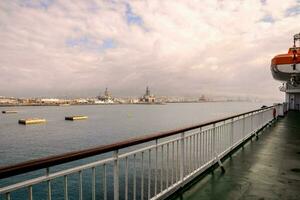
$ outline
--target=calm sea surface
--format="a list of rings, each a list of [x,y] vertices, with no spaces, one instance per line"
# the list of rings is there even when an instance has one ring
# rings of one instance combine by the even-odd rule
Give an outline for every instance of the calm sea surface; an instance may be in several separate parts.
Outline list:
[[[234,102],[210,102],[206,103],[189,103],[158,105],[106,105],[84,106],[62,106],[34,107],[0,108],[0,110],[16,109],[18,114],[0,114],[0,166],[16,163],[32,159],[96,146],[115,142],[133,137],[160,131],[170,130],[195,124],[205,121],[260,108],[264,103]],[[43,118],[47,119],[47,124],[31,125],[18,125],[18,119],[34,117]],[[90,118],[80,121],[65,121],[64,117],[69,115],[86,115]]]

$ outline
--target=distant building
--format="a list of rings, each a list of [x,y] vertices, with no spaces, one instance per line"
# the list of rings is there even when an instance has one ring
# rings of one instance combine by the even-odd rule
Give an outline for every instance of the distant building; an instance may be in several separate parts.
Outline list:
[[[199,102],[203,102],[207,101],[207,97],[206,99],[205,95],[201,95],[201,98],[200,96],[198,100]]]
[[[150,93],[149,87],[147,85],[146,90],[146,91],[144,95],[140,98],[140,102],[152,103],[155,102],[155,97],[154,95]]]
[[[80,104],[84,104],[88,103],[88,100],[86,99],[80,98],[78,99],[77,99],[72,100],[76,103]]]
[[[104,94],[105,95],[101,95],[96,98],[99,100],[94,102],[100,104],[103,103],[114,103],[114,99],[111,95],[111,94],[108,90],[108,88],[106,88]]]
[[[130,98],[128,101],[128,103],[134,103],[132,104],[137,103],[139,102],[139,99],[137,98]]]
[[[15,98],[11,97],[2,97],[1,95],[0,100],[0,104],[17,104],[18,102],[19,101]]]
[[[43,98],[39,100],[42,102],[40,103],[59,103],[62,101],[60,99],[54,98]]]

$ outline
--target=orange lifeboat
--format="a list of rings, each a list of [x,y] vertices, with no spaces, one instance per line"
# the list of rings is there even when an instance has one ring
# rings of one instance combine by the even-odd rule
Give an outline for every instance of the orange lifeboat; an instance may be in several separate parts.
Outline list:
[[[298,84],[300,83],[300,46],[297,47],[296,44],[299,39],[300,42],[300,33],[295,35],[294,36],[294,43],[293,47],[289,48],[289,50],[287,54],[281,54],[277,55],[272,59],[271,64],[271,69],[274,79],[285,82],[289,82],[293,85]]]

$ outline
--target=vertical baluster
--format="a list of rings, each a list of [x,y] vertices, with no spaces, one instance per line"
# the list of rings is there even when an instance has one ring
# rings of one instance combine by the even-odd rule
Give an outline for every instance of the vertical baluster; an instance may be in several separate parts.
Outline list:
[[[128,200],[128,158],[126,155],[125,160],[125,200]]]
[[[156,197],[157,191],[157,176],[158,170],[157,172],[158,164],[158,145],[157,147],[158,143],[158,141],[156,138],[155,143],[155,174],[154,189],[154,194]]]
[[[82,183],[82,171],[79,171],[79,199],[82,200],[83,198]]]
[[[198,169],[200,165],[199,164],[199,159],[200,161],[199,154],[199,143],[200,133],[197,133],[196,138],[196,144],[197,142],[196,147],[196,169]]]
[[[209,143],[209,149],[208,156],[208,160],[211,160],[211,154],[213,145],[212,142],[212,129],[211,129],[208,131],[209,135],[208,133]]]
[[[96,198],[96,172],[95,167],[92,167],[92,200],[95,200]]]
[[[141,155],[141,199],[145,198],[144,197],[144,152],[142,152]]]
[[[226,148],[227,150],[230,146],[230,133],[231,135],[230,130],[230,124],[228,121],[226,125],[227,139]]]
[[[184,137],[185,133],[183,133],[185,132],[181,133],[180,146],[180,151],[181,149],[180,154],[180,181],[183,181],[184,175],[184,166],[185,158],[185,154],[184,150],[185,150],[184,142],[185,138]]]
[[[224,130],[225,136],[223,138],[224,146],[223,147],[223,151],[227,150],[228,146],[228,139],[229,141],[228,137],[229,139],[228,130],[228,123],[225,122],[224,125],[225,123]]]
[[[29,186],[28,189],[28,198],[29,200],[33,200],[33,193],[32,186]]]
[[[64,177],[64,199],[67,200],[69,199],[68,194],[68,179],[66,174]]]
[[[224,132],[224,124],[220,126],[219,131],[219,155],[222,151],[223,153],[223,147],[224,143],[223,145],[224,141],[223,139],[225,135]]]
[[[167,143],[167,155],[166,162],[167,160],[166,167],[166,188],[168,188],[169,184],[169,143]]]
[[[202,149],[203,145],[202,144],[202,129],[200,126],[199,140],[199,167],[203,166],[202,165],[202,158],[203,160]]]
[[[261,110],[260,112],[260,128],[264,127],[263,126],[262,119],[263,121],[263,115]]]
[[[115,159],[114,162],[114,170],[113,174],[114,184],[114,200],[118,200],[119,198],[119,165],[118,150],[115,150],[113,155]]]
[[[211,140],[211,129],[208,129],[207,134],[208,148],[207,157],[208,162],[210,159],[211,145],[212,147]]]
[[[204,159],[204,165],[206,163],[207,159],[207,131],[206,129],[203,133],[203,145],[204,143],[203,147]]]
[[[222,149],[221,134],[223,129],[223,125],[220,125],[218,129],[218,154],[220,154],[222,150]]]
[[[206,162],[206,131],[207,130],[203,131],[202,137],[203,143],[203,149],[202,147],[203,151],[203,164],[207,163]]]
[[[216,124],[213,124],[212,137],[212,150],[211,155],[212,157],[211,158],[215,157],[214,154],[215,156],[216,148]]]
[[[213,131],[215,129],[211,129],[210,132],[210,145],[211,143],[210,147],[211,145],[210,152],[210,158],[209,156],[210,160],[212,160],[214,156],[212,155],[215,153],[213,153],[215,145],[214,147],[214,141],[213,134],[214,136]]]
[[[222,125],[219,125],[216,129],[216,141],[215,146],[216,144],[215,150],[218,156],[220,152],[220,132]]]
[[[231,121],[227,123],[227,128],[228,138],[228,142],[227,147],[228,149],[231,145]]]
[[[175,161],[175,157],[174,156],[175,152],[174,154],[175,148],[174,150],[175,142],[174,140],[172,143],[172,151],[170,152],[172,152],[171,156],[172,154],[172,158],[171,167],[172,165],[171,172],[172,176],[171,177],[171,185],[175,184],[174,183],[174,175]]]
[[[206,132],[206,162],[210,161],[209,160],[209,142],[210,144],[209,139],[209,128]]]
[[[222,142],[223,143],[222,152],[226,150],[227,144],[227,137],[228,139],[227,130],[227,126],[226,121],[224,121],[224,125],[223,134],[222,133],[223,137]]]
[[[184,177],[187,173],[188,175],[189,169],[189,139],[187,135],[184,141],[185,143],[185,159],[186,161],[184,163],[185,167],[184,168]]]
[[[189,175],[193,170],[193,136],[190,136],[189,139],[190,142],[189,147],[189,152],[190,150],[189,155],[189,160],[190,168]]]
[[[243,141],[244,139],[246,134],[245,129],[246,131],[245,126],[245,122],[246,118],[245,120],[245,115],[241,116],[243,117]]]
[[[224,121],[223,124],[220,129],[219,138],[220,148],[220,152],[223,152],[224,150],[224,144],[226,140],[225,127]],[[225,137],[225,141],[224,139]]]
[[[176,150],[177,148],[176,153],[176,158],[177,156],[176,161],[176,174],[175,172],[176,178],[175,176],[176,182],[179,181],[180,173],[180,162],[179,147],[179,142],[181,141],[177,140],[176,143]]]
[[[231,128],[230,141],[230,145],[232,148],[233,144],[234,130],[234,118],[232,118],[231,121]]]
[[[223,125],[221,125],[220,129],[219,138],[220,152],[220,153],[223,152],[224,140],[224,135],[226,138],[226,135],[224,133],[224,128],[225,126],[223,121]]]
[[[149,152],[148,157],[149,155],[148,160],[148,199],[152,198],[151,197],[151,149],[149,149]]]
[[[215,129],[213,129],[211,132],[211,141],[212,145],[211,152],[211,158],[214,159],[215,144],[215,140],[214,135],[215,135],[213,130]]]
[[[189,136],[189,175],[192,171],[192,136]]]
[[[222,150],[220,151],[224,152],[226,150],[227,144],[227,137],[228,139],[227,130],[227,125],[224,121],[223,129],[221,135]]]
[[[253,134],[253,113],[251,113],[251,134]]]
[[[51,180],[48,180],[47,183],[48,196],[48,200],[51,200],[52,195],[51,188]],[[46,176],[49,176],[50,170],[49,172],[49,168],[46,168]]]
[[[103,178],[103,196],[104,200],[107,200],[107,185],[106,170],[106,164],[103,164],[103,175],[104,173]]]
[[[193,166],[193,171],[196,170],[196,135],[197,134],[193,135],[193,162],[192,160]]]
[[[217,126],[216,129],[215,141],[216,139],[215,144],[214,154],[216,152],[218,155],[219,151],[219,136],[220,126]]]
[[[219,134],[221,126],[217,126],[216,129],[216,133],[215,140],[216,138],[215,144],[215,148],[214,152],[218,153],[217,154],[218,156],[220,147],[219,144],[220,146],[219,139]]]
[[[47,184],[48,196],[48,200],[51,200],[52,195],[51,188],[51,181],[49,180],[48,179]]]
[[[215,148],[216,150],[215,137],[215,132],[216,128],[214,128],[211,132],[211,141],[212,145],[211,152],[211,158],[214,159],[215,155],[214,157]]]
[[[133,166],[134,164],[133,168],[134,166],[134,170],[133,185],[133,199],[136,200],[136,154],[134,154],[134,161]]]
[[[6,193],[5,196],[6,196],[6,200],[11,200],[11,196],[10,193]]]
[[[224,122],[225,125],[224,128],[225,137],[222,138],[224,138],[223,143],[224,141],[223,151],[227,150],[228,146],[228,137],[229,139],[228,132],[228,123]]]
[[[163,188],[163,164],[164,158],[163,145],[161,145],[161,158],[162,156],[161,163],[161,172],[160,176],[161,174],[160,183],[160,192],[162,192]]]
[[[207,131],[207,143],[208,141],[207,150],[207,161],[211,160],[210,159],[210,157],[211,145],[212,147],[211,143],[211,139],[210,135],[211,131],[209,128]]]
[[[183,173],[184,175],[185,177],[185,175],[188,170],[188,140],[187,142],[188,138],[186,137],[185,137],[183,142],[184,144],[184,149],[185,147],[184,151],[185,155],[184,157],[185,159],[183,163],[184,163]]]
[[[217,143],[218,149],[217,154],[219,155],[220,154],[222,149],[221,138],[221,133],[223,126],[224,125],[220,125],[218,128],[218,138]]]

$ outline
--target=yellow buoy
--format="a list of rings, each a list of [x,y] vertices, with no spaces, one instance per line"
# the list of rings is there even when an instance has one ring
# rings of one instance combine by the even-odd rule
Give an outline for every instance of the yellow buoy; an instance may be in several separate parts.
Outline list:
[[[88,116],[78,115],[76,116],[69,116],[65,117],[65,120],[72,120],[70,121],[79,120],[83,120],[88,118]]]
[[[28,119],[21,119],[19,120],[19,124],[28,125],[32,124],[36,124],[45,123],[46,121],[46,119],[32,118]]]

